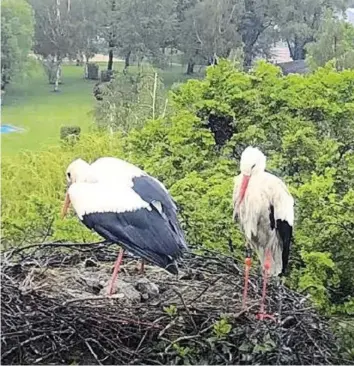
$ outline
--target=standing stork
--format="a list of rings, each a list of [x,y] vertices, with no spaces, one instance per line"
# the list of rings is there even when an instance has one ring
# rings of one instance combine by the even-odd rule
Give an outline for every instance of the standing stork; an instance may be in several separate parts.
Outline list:
[[[266,157],[259,149],[249,146],[242,152],[240,163],[241,174],[235,177],[235,183],[233,197],[234,210],[233,219],[238,218],[242,231],[246,238],[245,281],[243,297],[243,308],[245,307],[247,296],[249,271],[252,263],[251,258],[252,248],[258,254],[263,270],[263,287],[260,311],[257,318],[261,319],[272,317],[264,312],[264,304],[268,277],[281,275],[285,273],[288,263],[294,218],[294,201],[286,186],[281,179],[265,171],[266,165]]]
[[[178,269],[176,261],[188,248],[181,228],[177,218],[177,207],[164,185],[134,165],[119,159],[111,157],[103,157],[90,164],[81,159],[74,160],[67,168],[66,175],[69,186],[66,195],[62,214],[64,218],[71,202],[82,224],[108,240],[123,245],[116,260],[108,294],[112,294],[115,281],[117,277],[125,249],[145,260],[163,268],[173,274],[178,274]]]

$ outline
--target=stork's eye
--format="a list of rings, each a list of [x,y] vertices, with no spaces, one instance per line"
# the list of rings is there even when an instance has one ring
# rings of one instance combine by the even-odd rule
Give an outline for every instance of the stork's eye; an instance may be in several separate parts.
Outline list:
[[[70,180],[71,176],[71,173],[69,172],[68,171],[67,176]]]
[[[253,164],[251,168],[252,170],[254,168],[256,164]]]

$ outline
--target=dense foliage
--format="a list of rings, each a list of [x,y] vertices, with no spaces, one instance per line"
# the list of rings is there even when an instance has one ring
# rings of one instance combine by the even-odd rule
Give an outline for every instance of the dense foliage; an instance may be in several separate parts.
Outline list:
[[[260,62],[250,73],[243,73],[229,63],[224,61],[215,67],[210,67],[204,80],[190,80],[171,93],[173,114],[167,118],[151,120],[140,130],[133,130],[125,137],[119,133],[86,135],[73,146],[65,145],[37,154],[25,153],[15,158],[3,159],[2,210],[3,245],[20,244],[45,238],[84,241],[94,240],[93,235],[74,217],[61,221],[59,215],[65,189],[64,171],[72,159],[79,157],[91,160],[103,155],[122,157],[142,167],[165,183],[179,204],[184,227],[191,245],[195,248],[203,246],[224,251],[229,251],[229,240],[233,241],[238,258],[243,256],[244,243],[238,229],[231,219],[232,213],[231,200],[234,176],[238,170],[238,161],[241,151],[250,144],[259,146],[268,156],[268,169],[285,179],[296,199],[296,234],[291,259],[290,286],[311,293],[316,304],[325,311],[353,314],[354,272],[354,241],[354,71],[337,72],[330,65],[308,76],[292,75],[283,77],[277,67]]]
[[[28,55],[32,45],[32,40],[34,33],[34,18],[33,11],[30,5],[24,0],[10,1],[12,0],[3,0],[1,3],[1,76],[2,88],[17,74],[22,75],[25,71],[25,67],[28,60]]]
[[[329,61],[334,60],[337,69],[340,70],[349,68],[354,69],[354,26],[346,21],[335,18],[333,18],[333,14],[329,13],[322,21],[318,30],[314,35],[314,42],[309,43],[307,46],[307,61],[311,68],[315,69],[320,66],[324,66]]]
[[[163,82],[156,72],[141,71],[136,74],[122,73],[116,73],[115,77],[108,83],[101,83],[97,86],[95,111],[96,123],[100,128],[108,130],[126,132],[133,128],[139,128],[143,126],[148,119],[156,119],[166,114],[168,102],[166,97],[166,93]]]

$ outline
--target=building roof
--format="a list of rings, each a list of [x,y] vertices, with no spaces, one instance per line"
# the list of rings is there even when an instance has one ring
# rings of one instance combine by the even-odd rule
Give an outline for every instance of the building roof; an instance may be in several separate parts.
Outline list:
[[[306,64],[305,60],[298,60],[294,61],[280,63],[276,64],[281,68],[284,75],[287,75],[291,73],[304,74],[309,72],[309,69]]]

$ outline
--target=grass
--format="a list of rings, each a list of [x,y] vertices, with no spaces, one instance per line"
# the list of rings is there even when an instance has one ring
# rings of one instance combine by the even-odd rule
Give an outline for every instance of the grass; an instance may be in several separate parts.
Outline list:
[[[22,83],[18,82],[13,84],[8,87],[2,108],[2,124],[12,124],[25,130],[24,132],[7,134],[2,134],[2,153],[5,155],[12,154],[22,150],[37,150],[59,142],[60,131],[60,127],[66,125],[78,125],[85,131],[94,123],[90,113],[93,107],[94,99],[92,92],[94,82],[90,81],[84,80],[82,76],[82,68],[67,65],[63,67],[63,83],[60,88],[62,90],[58,93],[52,93],[53,86],[49,85],[46,76],[42,70],[38,68],[33,75]]]
[[[62,84],[59,93],[52,93],[52,85],[48,84],[47,78],[40,65],[36,65],[30,77],[23,81],[10,84],[7,88],[2,109],[2,124],[10,124],[25,129],[19,133],[2,134],[2,155],[10,155],[26,150],[34,151],[44,149],[50,145],[58,144],[60,140],[60,127],[67,125],[73,125],[80,126],[83,132],[87,131],[94,126],[93,113],[95,99],[92,92],[95,82],[83,79],[83,68],[72,65],[64,65],[62,71]],[[175,65],[159,72],[164,79],[165,84],[168,88],[175,82],[183,82],[187,77],[182,66]],[[115,62],[114,70],[122,70],[123,63]],[[129,72],[137,72],[137,66],[131,66]],[[106,65],[101,63],[100,70],[104,69]],[[150,66],[142,66],[148,70]]]

